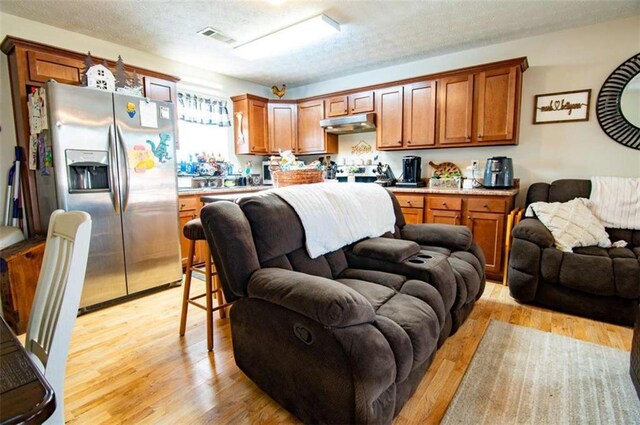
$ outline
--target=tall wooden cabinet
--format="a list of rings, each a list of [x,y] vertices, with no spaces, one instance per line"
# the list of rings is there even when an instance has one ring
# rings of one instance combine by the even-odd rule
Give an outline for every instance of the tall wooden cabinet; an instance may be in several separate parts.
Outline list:
[[[391,149],[404,148],[417,149],[435,145],[436,95],[436,81],[421,81],[401,86],[395,86],[376,91],[377,115],[377,148],[387,148]]]
[[[520,87],[521,71],[519,65],[510,67],[492,68],[477,72],[447,77],[440,79],[439,107],[439,137],[438,144],[453,146],[473,146],[517,143],[520,97]]]
[[[294,103],[277,103],[269,102],[268,107],[268,121],[269,139],[268,148],[269,152],[276,153],[280,151],[290,150],[295,151],[297,148],[297,105]]]
[[[234,130],[235,150],[236,154],[266,154],[268,151],[268,143],[269,139],[268,130],[268,105],[266,99],[251,95],[246,94],[244,95],[232,97],[234,122],[233,123]]]
[[[24,154],[28,153],[29,130],[27,97],[32,88],[40,87],[51,78],[60,83],[80,85],[86,52],[76,52],[9,36],[2,41],[0,49],[7,55],[16,133],[16,145],[22,148]],[[42,234],[38,209],[38,201],[36,191],[35,172],[27,169],[26,162],[22,162],[21,174],[24,193],[23,211],[29,227],[30,234]],[[145,95],[153,100],[168,100],[175,101],[175,84],[179,78],[136,67],[135,70],[144,80]],[[106,60],[107,65],[115,70],[115,61]],[[125,65],[125,72],[132,73],[135,68]],[[94,63],[103,63],[104,58],[94,57]],[[171,92],[167,98],[167,90]],[[8,144],[12,141],[2,141]]]
[[[296,151],[299,154],[326,153],[337,153],[338,149],[338,135],[327,133],[319,124],[320,120],[325,119],[324,108],[324,101],[320,99],[304,102],[298,103],[298,130],[297,141],[298,143]]]

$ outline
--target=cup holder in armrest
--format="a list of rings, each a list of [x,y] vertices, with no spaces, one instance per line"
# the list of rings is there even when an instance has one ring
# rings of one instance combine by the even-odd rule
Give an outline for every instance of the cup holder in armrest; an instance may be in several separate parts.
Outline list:
[[[433,258],[432,256],[427,254],[421,253],[420,253],[407,260],[409,263],[418,264],[423,264],[427,262],[429,260]]]

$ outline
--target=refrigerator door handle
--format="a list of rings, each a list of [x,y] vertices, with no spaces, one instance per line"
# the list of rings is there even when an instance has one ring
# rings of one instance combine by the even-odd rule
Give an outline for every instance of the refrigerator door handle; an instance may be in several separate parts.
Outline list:
[[[118,179],[114,172],[114,166],[117,162],[115,156],[116,149],[113,128],[113,123],[109,127],[109,151],[111,166],[109,170],[110,177],[113,187],[112,193],[113,197],[113,202],[115,213],[119,215],[120,211],[119,190]]]
[[[123,204],[122,211],[125,212],[127,208],[129,200],[130,184],[130,172],[128,156],[125,143],[124,142],[123,133],[120,125],[117,125],[117,130],[118,138],[122,152],[122,157],[124,158],[125,172],[125,182],[124,184],[125,190],[123,198]]]

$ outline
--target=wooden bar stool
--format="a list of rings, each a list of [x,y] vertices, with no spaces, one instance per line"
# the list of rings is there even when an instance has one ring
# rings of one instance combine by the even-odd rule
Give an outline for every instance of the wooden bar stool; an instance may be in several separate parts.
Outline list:
[[[207,347],[209,351],[213,350],[213,312],[219,310],[221,319],[226,317],[226,308],[229,304],[224,302],[224,296],[220,287],[217,273],[213,264],[208,244],[205,244],[206,248],[204,265],[201,263],[197,264],[193,264],[196,242],[202,240],[206,240],[201,221],[198,217],[186,223],[183,229],[183,234],[190,241],[189,246],[188,257],[185,276],[180,327],[180,336],[185,336],[187,313],[189,304],[205,310],[207,314],[206,320],[207,332]],[[203,273],[205,277],[205,293],[191,297],[190,293],[193,271]],[[205,296],[206,301],[205,305],[198,303],[196,300]],[[214,293],[217,299],[217,306],[213,308],[213,299]]]

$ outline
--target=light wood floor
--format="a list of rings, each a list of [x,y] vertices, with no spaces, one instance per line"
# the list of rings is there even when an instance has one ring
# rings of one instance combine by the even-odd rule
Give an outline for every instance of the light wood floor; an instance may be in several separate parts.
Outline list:
[[[190,310],[187,333],[182,339],[178,335],[181,288],[172,288],[152,295],[79,317],[76,323],[68,364],[65,392],[65,413],[67,422],[73,424],[188,424],[193,423],[240,424],[257,423],[262,424],[297,423],[296,419],[258,389],[236,366],[233,359],[228,320],[215,319],[215,352],[207,354],[206,345],[204,312],[197,309]],[[395,420],[395,424],[438,424],[457,388],[490,320],[504,321],[630,351],[633,330],[514,303],[505,286],[489,283],[484,294],[461,329],[443,345],[415,393]]]

